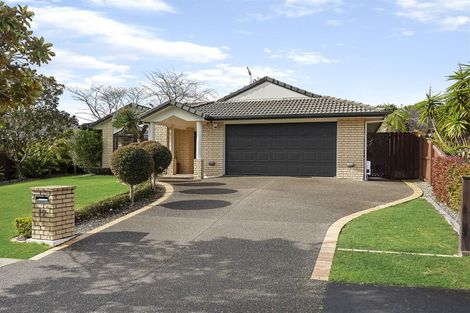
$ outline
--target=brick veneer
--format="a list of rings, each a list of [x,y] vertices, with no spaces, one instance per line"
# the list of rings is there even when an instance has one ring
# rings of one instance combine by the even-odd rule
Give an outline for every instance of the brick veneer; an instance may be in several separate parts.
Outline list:
[[[155,124],[155,140],[162,144],[163,145],[168,147],[168,129],[166,126],[157,124],[156,126]]]
[[[224,174],[224,147],[225,133],[224,129],[225,127],[223,123],[218,122],[216,128],[214,128],[214,124],[210,123],[203,124],[202,151],[204,163],[204,174],[206,177],[223,176]],[[216,163],[213,165],[208,165],[212,162]]]
[[[365,129],[365,120],[349,119],[351,120],[338,120],[337,125],[337,178],[346,178],[360,180],[364,180],[364,161]],[[348,167],[347,163],[353,163],[354,167]]]
[[[112,119],[109,119],[99,124],[94,127],[93,128],[97,130],[101,130],[102,134],[102,167],[105,168],[110,168],[111,164],[111,160],[113,151],[113,132]]]
[[[56,241],[74,235],[75,229],[74,194],[75,186],[49,186],[47,187],[35,187],[31,188],[32,192],[32,200],[33,204],[32,213],[32,240]],[[38,203],[36,199],[37,195],[45,196],[49,199],[47,204]]]

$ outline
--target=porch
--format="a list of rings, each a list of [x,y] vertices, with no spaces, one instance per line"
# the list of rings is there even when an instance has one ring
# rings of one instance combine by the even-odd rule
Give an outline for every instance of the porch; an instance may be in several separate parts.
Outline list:
[[[204,176],[202,153],[203,119],[199,117],[170,107],[154,114],[146,121],[149,125],[148,130],[148,136],[149,140],[155,140],[168,147],[172,154],[173,159],[163,179],[190,179],[201,180]]]

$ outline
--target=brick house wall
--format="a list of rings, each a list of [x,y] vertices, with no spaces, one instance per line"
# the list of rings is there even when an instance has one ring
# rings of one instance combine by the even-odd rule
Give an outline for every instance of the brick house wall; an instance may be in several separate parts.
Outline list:
[[[365,120],[349,119],[344,120],[338,120],[337,125],[337,178],[345,178],[359,180],[364,180],[365,140]],[[353,163],[354,167],[348,167],[347,163]]]
[[[168,129],[166,126],[157,124],[156,126],[155,124],[155,140],[165,146],[168,147]]]
[[[113,132],[112,119],[109,119],[93,127],[93,129],[101,131],[102,137],[102,168],[110,168],[111,164],[111,160],[113,151]]]
[[[208,177],[220,176],[224,176],[224,153],[225,127],[223,123],[217,122],[217,126],[218,127],[214,128],[212,123],[206,123],[203,125],[202,148],[202,155],[204,162],[204,175]],[[208,165],[212,161],[216,163],[213,165]]]

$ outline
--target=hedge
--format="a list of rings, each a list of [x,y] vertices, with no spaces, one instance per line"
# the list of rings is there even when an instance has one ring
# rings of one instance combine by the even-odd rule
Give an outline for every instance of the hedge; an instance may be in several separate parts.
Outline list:
[[[123,210],[131,204],[131,202],[127,193],[124,193],[114,196],[93,204],[80,209],[77,209],[75,213],[75,219],[77,223],[81,222],[97,217],[108,214],[110,212]],[[155,194],[149,182],[144,183],[136,186],[134,196],[136,201],[149,198]]]
[[[437,157],[433,159],[432,168],[433,166],[432,175],[432,188],[437,200],[444,203],[453,210],[459,211],[461,207],[462,181],[462,176],[470,176],[470,163],[464,159],[459,157]]]

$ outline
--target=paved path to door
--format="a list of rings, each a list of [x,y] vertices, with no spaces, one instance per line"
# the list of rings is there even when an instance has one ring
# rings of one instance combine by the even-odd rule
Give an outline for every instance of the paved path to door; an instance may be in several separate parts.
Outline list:
[[[199,183],[192,182],[175,184],[175,193],[161,205],[113,226],[66,249],[52,254],[38,261],[26,261],[0,267],[0,311],[9,312],[160,312],[320,312],[327,283],[309,280],[324,235],[329,226],[342,216],[410,195],[412,191],[401,182],[358,182],[323,178],[227,177],[216,179],[209,179]]]

